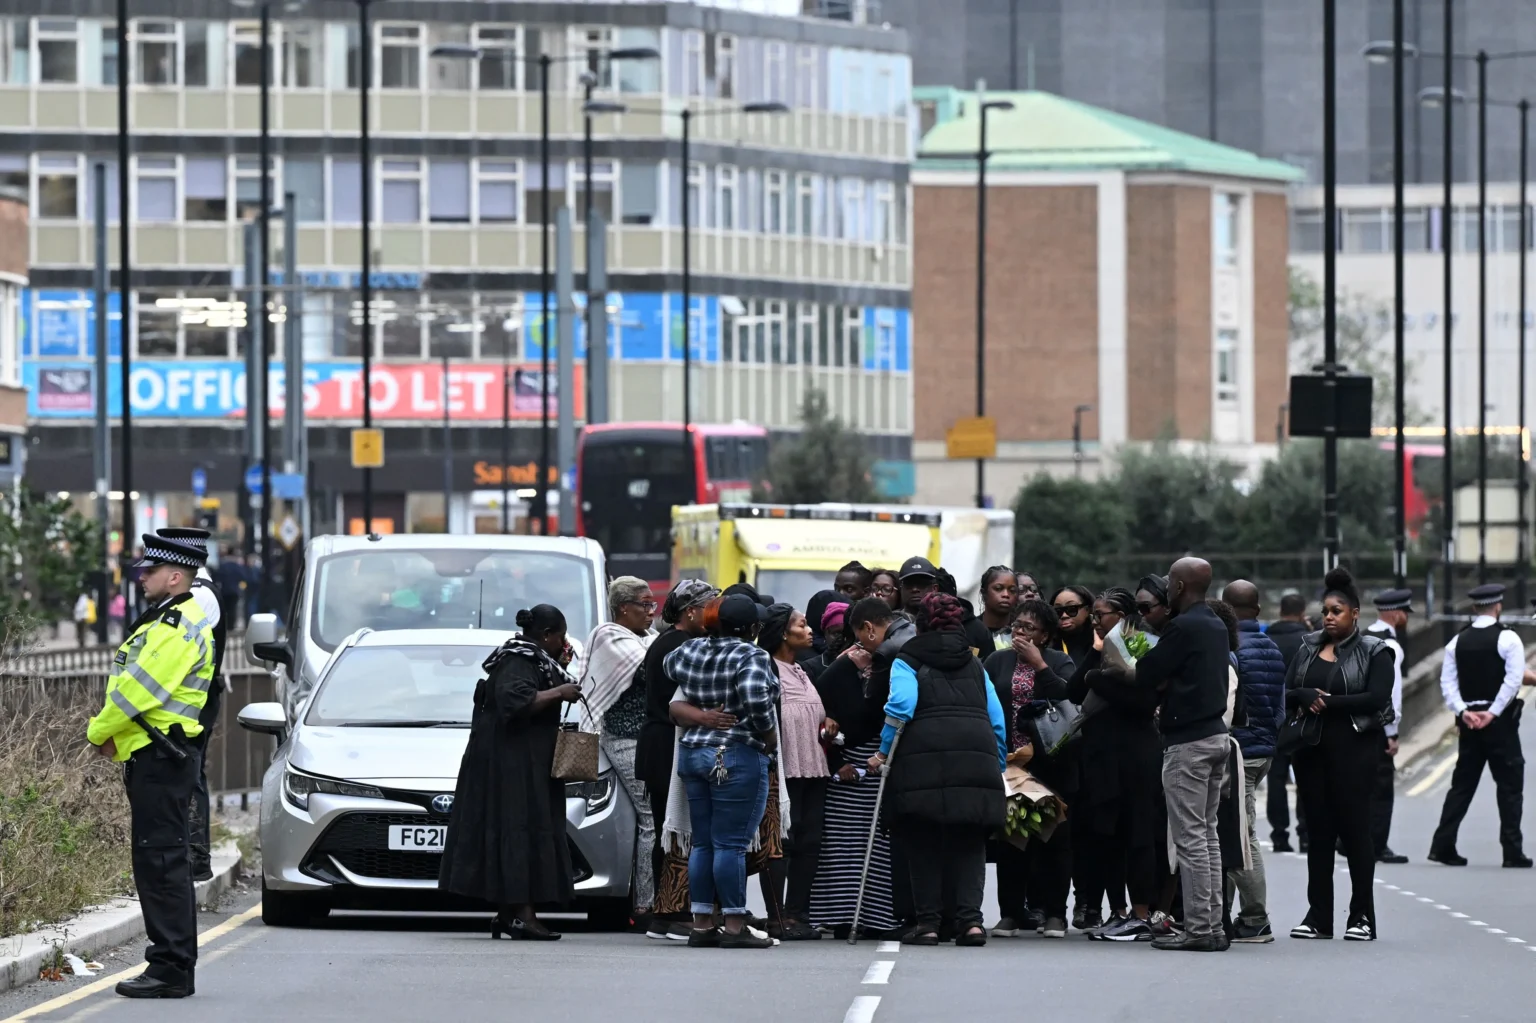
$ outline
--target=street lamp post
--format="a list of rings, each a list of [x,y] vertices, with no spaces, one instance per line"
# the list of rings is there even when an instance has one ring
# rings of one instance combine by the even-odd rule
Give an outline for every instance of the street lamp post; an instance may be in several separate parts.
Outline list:
[[[132,559],[135,541],[135,522],[133,480],[131,390],[132,337],[131,236],[129,77],[132,65],[128,42],[128,0],[117,0],[115,33],[118,56],[117,83],[117,130],[119,219],[120,373],[121,407],[120,411],[122,511],[121,551],[119,560],[122,582],[130,589],[128,566]],[[104,307],[96,310],[97,319],[105,319],[108,314]]]
[[[362,420],[364,429],[372,429],[371,373],[373,344],[372,329],[372,241],[371,234],[373,189],[374,178],[371,155],[370,122],[370,95],[372,71],[372,45],[370,23],[370,5],[375,0],[356,0],[359,12],[360,164],[361,178],[361,275],[360,280],[362,371]],[[364,467],[363,472],[363,533],[367,535],[373,533],[373,469]]]
[[[1324,441],[1324,569],[1331,570],[1337,563],[1339,548],[1337,493],[1337,411],[1337,321],[1336,298],[1337,223],[1336,36],[1335,0],[1323,0],[1323,25],[1324,71],[1323,79],[1324,250],[1324,365],[1327,414]]]
[[[548,53],[521,57],[522,62],[539,67],[541,196],[540,207],[541,292],[540,391],[541,396],[540,452],[534,502],[530,510],[538,518],[538,529],[541,534],[547,532],[552,429],[549,404],[551,318],[549,313],[552,278],[550,239],[550,91],[551,71],[554,64],[590,59],[586,52],[556,57]],[[503,354],[501,455],[502,469],[501,532],[510,533],[510,509],[507,477],[510,460],[511,350],[508,344]],[[481,48],[462,44],[446,43],[433,47],[431,55],[439,58],[478,60],[482,54]],[[652,48],[629,48],[604,51],[603,56],[606,60],[659,59],[659,52]],[[530,329],[531,319],[525,308],[523,320],[524,330]],[[587,170],[590,189],[590,161]]]
[[[980,102],[979,119],[977,205],[977,275],[976,310],[976,415],[979,419],[985,416],[986,275],[987,184],[986,173],[990,153],[987,144],[988,115],[995,111],[1012,111],[1015,105],[1006,99]],[[985,508],[985,458],[977,458],[976,463],[976,508]]]
[[[1487,226],[1487,69],[1489,57],[1486,51],[1480,49],[1476,56],[1478,83],[1478,307],[1478,561],[1479,584],[1487,582],[1487,379],[1486,366],[1487,344]]]
[[[1518,308],[1518,414],[1520,430],[1517,442],[1517,480],[1518,522],[1516,596],[1517,606],[1526,607],[1530,562],[1529,539],[1529,517],[1527,501],[1528,471],[1526,447],[1527,437],[1526,383],[1527,361],[1526,337],[1527,297],[1527,258],[1531,241],[1527,193],[1530,101],[1522,99],[1516,104],[1520,115],[1519,177],[1520,232],[1518,266],[1519,303]]]

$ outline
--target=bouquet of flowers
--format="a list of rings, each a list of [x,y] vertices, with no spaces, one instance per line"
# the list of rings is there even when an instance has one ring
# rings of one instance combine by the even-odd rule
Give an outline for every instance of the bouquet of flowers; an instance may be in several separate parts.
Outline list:
[[[1066,818],[1067,806],[1061,798],[1027,771],[1023,764],[1028,758],[1018,759],[1015,753],[1004,772],[1007,814],[1001,837],[1022,850],[1033,837],[1047,842],[1060,822]]]
[[[1158,637],[1144,630],[1130,627],[1123,619],[1113,627],[1105,637],[1103,646],[1102,657],[1105,666],[1127,674],[1134,675],[1136,663],[1157,645]]]

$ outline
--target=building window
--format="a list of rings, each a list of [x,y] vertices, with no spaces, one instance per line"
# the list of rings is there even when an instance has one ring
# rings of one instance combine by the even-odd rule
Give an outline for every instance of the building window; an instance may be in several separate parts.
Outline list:
[[[421,219],[421,189],[422,183],[421,162],[417,160],[382,160],[379,171],[380,221],[384,223],[419,223]]]
[[[1376,208],[1347,208],[1340,211],[1343,233],[1341,251],[1361,253],[1383,253],[1390,250],[1391,218],[1384,209]],[[1217,256],[1221,256],[1219,232],[1217,238]],[[1219,261],[1217,265],[1231,265]]]
[[[609,224],[613,221],[613,193],[616,177],[615,164],[610,160],[594,160],[592,166],[592,204],[594,209],[600,212]],[[585,165],[580,161],[573,163],[577,186],[577,216],[584,219],[586,208],[586,190],[587,186]]]
[[[595,91],[610,91],[613,87],[613,62],[606,59],[607,52],[615,48],[614,31],[610,28],[587,28],[579,31],[576,43],[579,59],[570,62],[573,76],[571,87],[574,91],[580,86],[578,79],[584,69],[596,77]]]
[[[158,158],[139,157],[137,162],[136,183],[137,187],[135,220],[166,222],[173,222],[178,219],[177,184],[177,160],[173,157]]]
[[[843,336],[847,351],[847,366],[851,368],[861,368],[864,364],[863,339],[863,319],[861,307],[854,306],[844,308]]]
[[[717,228],[724,231],[736,230],[738,226],[738,203],[739,187],[738,183],[739,173],[735,166],[723,165],[716,169],[716,177],[718,200]]]
[[[480,52],[477,68],[479,90],[508,91],[521,89],[521,30],[514,26],[497,26],[479,25],[474,28],[474,45]]]
[[[362,197],[362,179],[358,159],[331,158],[331,221],[338,224],[357,224],[361,223]]]
[[[695,163],[690,164],[687,185],[687,206],[691,227],[703,229],[709,227],[708,212],[703,206],[701,198],[707,188],[707,172],[703,164]]]
[[[705,95],[705,38],[703,33],[697,30],[686,30],[683,34],[683,95],[690,97],[701,97]]]
[[[248,220],[258,216],[261,208],[260,179],[260,165],[258,157],[236,157],[236,205],[235,214],[237,220]],[[269,189],[268,197],[274,206],[281,203],[274,174]]]
[[[799,45],[796,52],[795,95],[795,105],[803,109],[812,110],[820,108],[819,76],[819,49],[812,45]]]
[[[549,223],[553,223],[557,210],[568,204],[566,174],[566,164],[562,161],[552,161],[549,168],[550,178],[547,189],[543,181],[543,168],[541,162],[529,161],[525,189],[525,201],[529,221],[536,223],[543,222],[545,215],[544,203],[547,195]]]
[[[72,19],[37,19],[38,82],[49,84],[78,84],[79,29],[78,22]]]
[[[797,304],[796,329],[796,336],[800,354],[800,362],[809,366],[817,363],[817,343],[818,307],[813,303],[801,302]]]
[[[1217,192],[1214,196],[1213,217],[1213,244],[1215,265],[1223,267],[1237,267],[1240,242],[1239,231],[1240,196],[1230,193]]]
[[[136,80],[139,84],[167,86],[179,84],[178,23],[173,21],[158,21],[140,20],[132,24],[134,47]]]
[[[621,191],[621,215],[623,224],[647,226],[653,223],[658,213],[659,179],[659,164],[651,162],[625,161],[620,183]]]
[[[213,221],[222,222],[228,219],[228,189],[226,160],[220,158],[189,158],[185,165],[184,193],[184,218],[188,221]]]
[[[785,103],[790,99],[787,80],[787,66],[786,45],[781,42],[768,42],[765,46],[765,93],[769,101]]]
[[[888,245],[896,242],[895,217],[895,185],[889,181],[879,181],[874,186],[873,233],[872,241],[880,245]]]
[[[1215,351],[1216,367],[1215,375],[1217,400],[1224,402],[1238,402],[1238,349],[1239,341],[1238,332],[1233,329],[1221,329],[1217,331]]]
[[[838,237],[843,240],[856,241],[861,238],[862,216],[862,209],[864,201],[864,182],[860,179],[847,178],[840,181],[841,199],[839,211]]]
[[[207,357],[228,358],[230,354],[230,329],[244,330],[246,323],[246,303],[241,299],[234,299],[225,291],[186,291],[180,299],[179,320],[183,336],[181,349],[187,357]]]
[[[521,295],[517,293],[480,293],[477,302],[477,316],[484,320],[480,341],[479,358],[501,358],[508,355],[519,359],[522,355],[523,305]]]
[[[80,217],[79,200],[81,191],[79,161],[75,156],[61,157],[39,156],[37,162],[37,213],[40,218],[76,220]]]
[[[0,18],[0,82],[18,85],[30,84],[30,20],[23,18]]]
[[[767,234],[785,234],[785,174],[781,171],[767,171],[765,177],[765,192],[764,229]]]
[[[467,223],[471,220],[470,183],[470,166],[467,160],[433,158],[430,163],[428,180],[429,218],[433,223]]]
[[[282,31],[281,60],[285,87],[298,89],[321,88],[323,81],[323,28],[319,23],[301,23],[284,24]]]
[[[325,222],[324,165],[321,159],[289,159],[283,161],[283,185],[285,193],[293,193],[298,223],[321,223]]]
[[[410,89],[420,89],[420,77],[422,25],[411,25],[386,24],[380,26],[378,39],[380,59],[379,84],[381,88]]]
[[[234,86],[259,87],[261,83],[260,63],[261,59],[261,44],[260,23],[256,21],[242,21],[231,24],[231,81]],[[269,82],[278,80],[269,66]],[[271,55],[272,42],[269,37],[269,59]]]
[[[815,180],[814,175],[802,173],[796,176],[795,195],[792,206],[789,227],[790,232],[809,237],[816,235],[815,212]]]
[[[211,84],[210,75],[209,22],[199,20],[189,20],[181,23],[183,36],[183,83],[188,87],[206,88]]]
[[[382,355],[387,358],[401,358],[420,359],[423,352],[422,321],[419,315],[417,295],[408,295],[399,301],[389,298],[376,298],[377,319],[382,337]]]
[[[141,292],[136,295],[135,308],[135,351],[138,356],[175,357],[178,353],[178,338],[181,309],[181,299],[175,296],[162,296],[155,299]]]
[[[520,166],[517,161],[502,161],[480,160],[477,167],[477,180],[478,218],[481,223],[512,223],[520,220],[519,190]]]
[[[715,37],[713,78],[716,96],[721,99],[735,99],[737,94],[737,40],[734,35],[720,34]]]
[[[658,60],[637,59],[616,62],[612,67],[619,93],[634,95],[638,94],[651,95],[661,93],[662,62]],[[650,28],[624,28],[619,31],[619,47],[623,49],[648,48],[661,52],[662,46],[659,30]]]
[[[355,90],[359,88],[361,80],[361,55],[359,26],[354,23],[348,23],[343,26],[345,38],[345,64],[346,68],[345,85],[348,90]]]

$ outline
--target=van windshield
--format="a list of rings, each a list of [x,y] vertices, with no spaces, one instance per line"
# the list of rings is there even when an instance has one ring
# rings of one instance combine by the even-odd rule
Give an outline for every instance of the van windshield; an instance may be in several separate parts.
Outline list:
[[[566,615],[569,635],[584,640],[596,621],[592,563],[580,557],[544,551],[445,549],[381,549],[334,554],[319,561],[310,630],[313,641],[328,653],[353,632],[364,627],[379,631],[432,628],[480,628],[515,632],[516,611],[541,603],[553,604]]]

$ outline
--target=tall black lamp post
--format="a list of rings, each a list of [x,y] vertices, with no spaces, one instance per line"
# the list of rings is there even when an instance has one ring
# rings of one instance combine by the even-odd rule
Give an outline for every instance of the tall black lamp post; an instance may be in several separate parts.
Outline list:
[[[1016,107],[1010,100],[981,100],[979,114],[979,134],[977,154],[978,175],[977,188],[977,276],[976,309],[976,417],[985,417],[986,279],[987,183],[987,166],[990,154],[988,146],[988,115],[994,112],[1011,111]],[[985,507],[985,458],[977,458],[976,463],[976,508]],[[1080,418],[1075,414],[1075,423]]]

